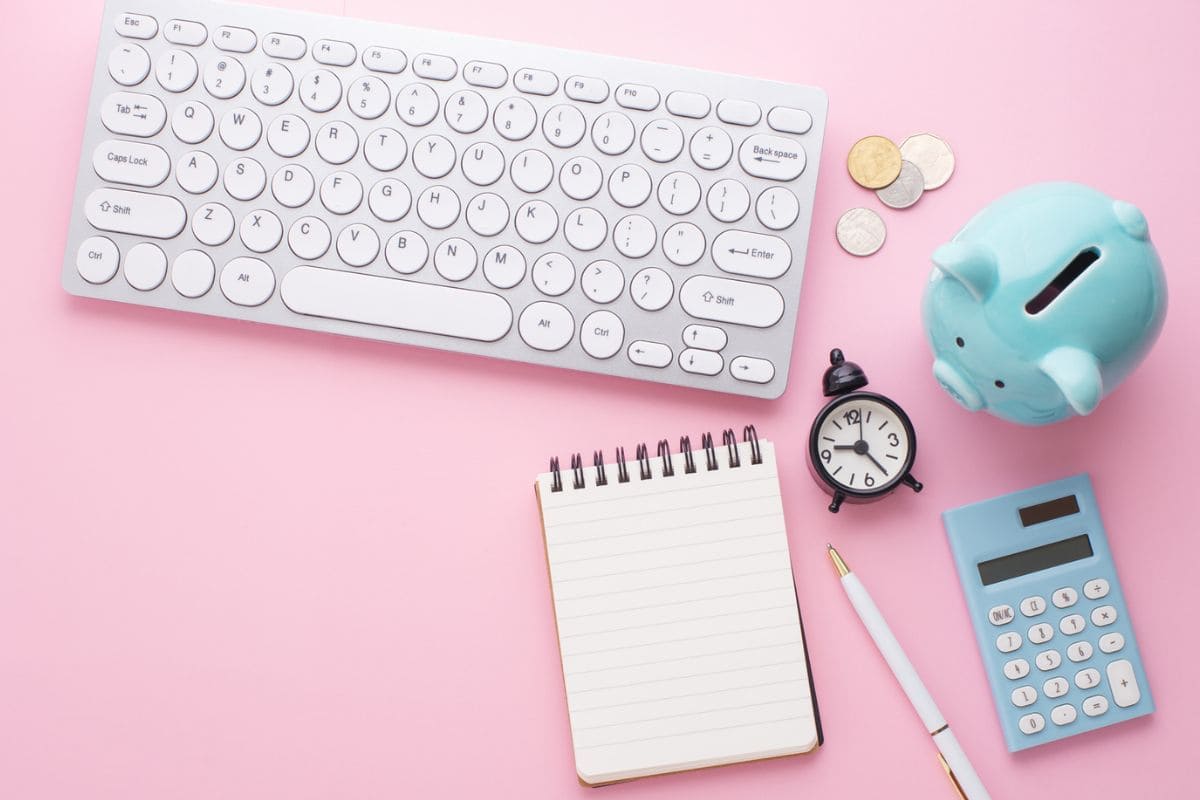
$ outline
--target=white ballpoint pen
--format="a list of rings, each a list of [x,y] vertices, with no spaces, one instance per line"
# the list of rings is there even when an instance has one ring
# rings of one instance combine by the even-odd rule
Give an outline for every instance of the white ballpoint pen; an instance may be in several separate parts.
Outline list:
[[[842,585],[855,610],[938,748],[939,760],[962,800],[990,800],[990,796],[922,681],[863,584],[851,571],[835,548],[830,544],[827,551],[839,574]]]

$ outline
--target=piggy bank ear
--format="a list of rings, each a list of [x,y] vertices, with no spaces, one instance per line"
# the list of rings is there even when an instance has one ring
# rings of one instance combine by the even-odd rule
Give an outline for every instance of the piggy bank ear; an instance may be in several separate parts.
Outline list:
[[[948,276],[962,283],[977,301],[984,301],[996,286],[998,277],[998,271],[994,255],[988,248],[976,243],[954,241],[941,246],[933,254],[932,259],[935,267]]]
[[[1113,208],[1114,214],[1124,230],[1133,237],[1144,240],[1148,238],[1148,224],[1142,212],[1135,206],[1129,203],[1121,201],[1113,201]]]
[[[1044,356],[1039,363],[1039,368],[1056,384],[1073,410],[1080,415],[1088,415],[1098,406],[1103,393],[1103,386],[1098,362],[1094,356],[1080,349],[1072,347],[1059,347]]]

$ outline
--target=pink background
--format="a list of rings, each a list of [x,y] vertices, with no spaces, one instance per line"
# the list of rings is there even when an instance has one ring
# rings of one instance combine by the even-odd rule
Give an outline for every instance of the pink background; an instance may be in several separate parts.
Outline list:
[[[1186,771],[1196,731],[1196,522],[1187,501],[1197,473],[1196,205],[1200,7],[1183,0],[1138,9],[1124,2],[698,4],[694,2],[347,2],[346,14],[644,58],[824,86],[832,102],[790,390],[780,402],[764,402],[74,298],[59,288],[59,270],[102,4],[8,1],[0,37],[0,74],[5,75],[0,330],[0,797],[16,798],[590,797],[575,781],[532,480],[550,456],[750,423],[783,446],[781,469],[800,601],[805,615],[828,744],[813,756],[642,781],[604,790],[605,797],[952,797],[930,742],[841,594],[822,550],[835,542],[869,585],[995,797],[1180,797],[1195,791]],[[1019,184],[1057,178],[1086,181],[1143,208],[1166,266],[1172,306],[1162,338],[1141,369],[1093,415],[1047,429],[1022,429],[959,409],[932,382],[918,310],[930,252],[983,204]],[[1151,717],[1016,756],[1005,750],[939,519],[940,510],[1084,470],[1093,474],[1159,710]],[[821,401],[817,380],[834,344],[866,367],[874,386],[907,406],[921,435],[917,472],[928,490],[830,516],[804,465],[803,438]],[[899,139],[926,130],[952,142],[960,164],[951,182],[904,213],[885,209],[846,177],[842,160],[855,139],[874,132]],[[840,212],[860,203],[882,211],[890,237],[879,255],[859,261],[839,251],[831,231]],[[339,2],[285,0],[281,4],[341,14]]]

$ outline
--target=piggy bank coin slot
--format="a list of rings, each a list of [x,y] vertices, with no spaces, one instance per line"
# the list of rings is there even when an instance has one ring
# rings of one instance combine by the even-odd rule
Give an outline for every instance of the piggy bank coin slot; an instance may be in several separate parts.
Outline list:
[[[1082,251],[1044,288],[1031,300],[1026,304],[1025,309],[1028,314],[1035,315],[1046,309],[1066,288],[1083,274],[1085,270],[1100,258],[1100,251],[1093,247]]]

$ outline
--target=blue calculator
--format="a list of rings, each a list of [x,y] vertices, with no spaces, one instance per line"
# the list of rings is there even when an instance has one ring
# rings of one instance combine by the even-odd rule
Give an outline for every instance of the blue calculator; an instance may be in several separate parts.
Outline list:
[[[1154,705],[1089,477],[1084,474],[944,512],[943,518],[1008,749],[1014,752],[1152,713]]]

